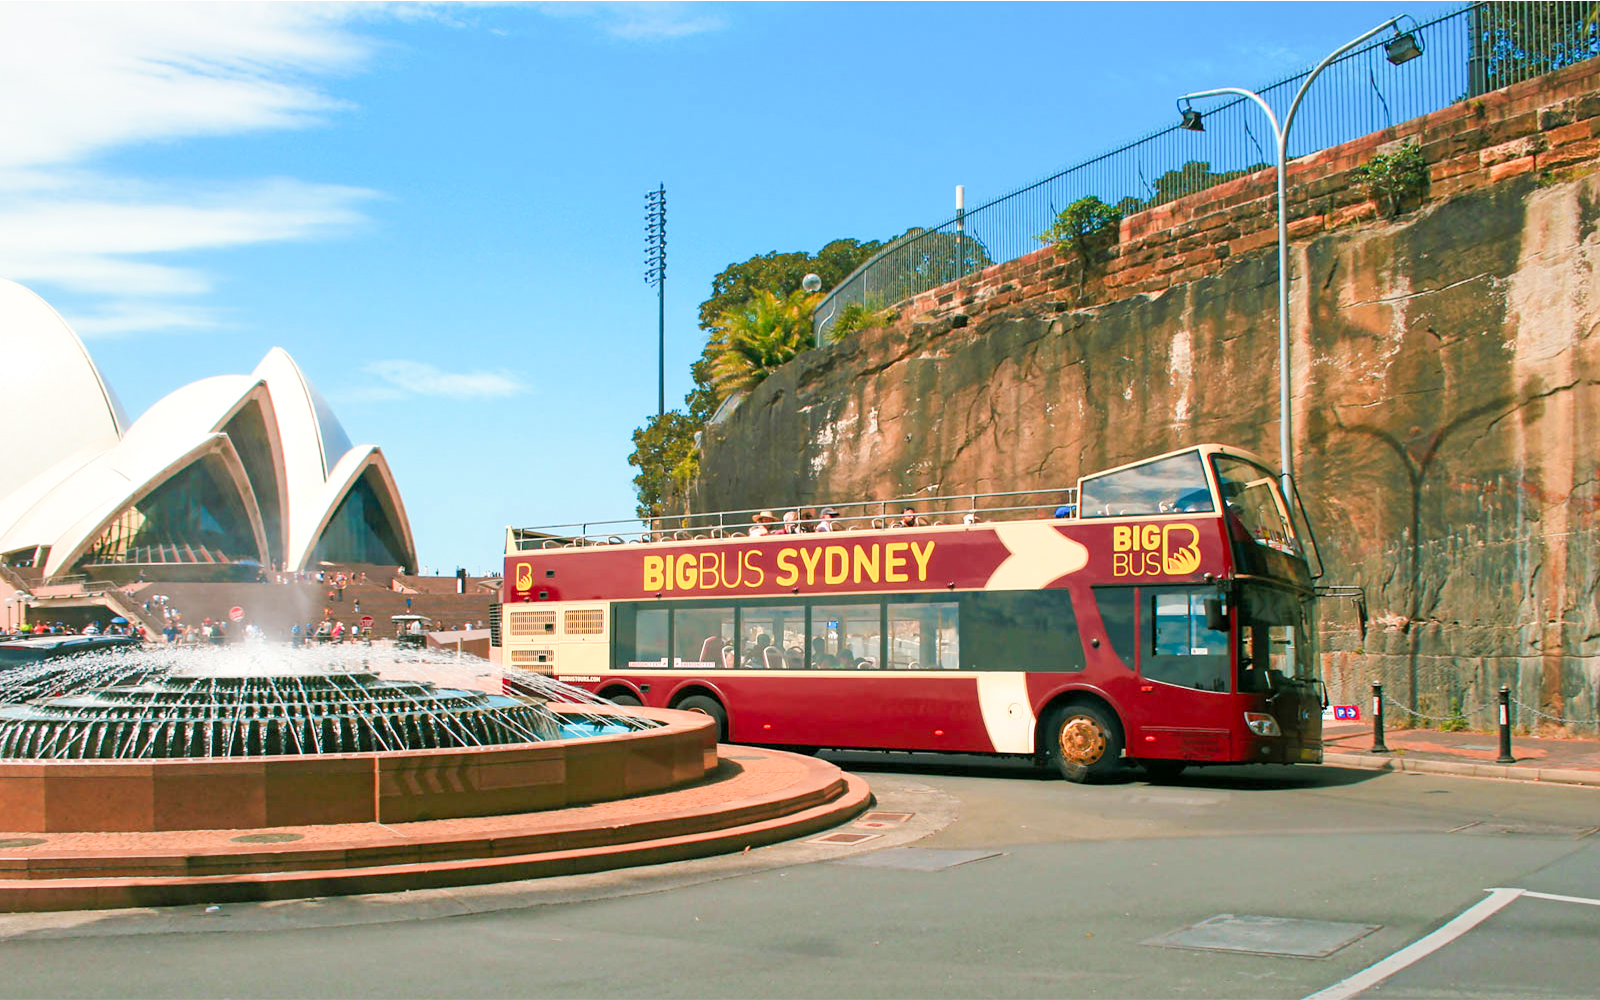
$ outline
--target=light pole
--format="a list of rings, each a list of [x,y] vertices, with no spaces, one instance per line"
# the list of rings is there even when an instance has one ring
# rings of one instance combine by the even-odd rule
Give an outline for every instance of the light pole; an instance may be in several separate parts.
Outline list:
[[[1310,72],[1297,91],[1281,126],[1269,104],[1256,92],[1241,88],[1220,88],[1187,94],[1179,99],[1182,129],[1204,131],[1202,113],[1188,105],[1192,100],[1220,96],[1240,96],[1254,101],[1267,116],[1277,142],[1276,149],[1278,252],[1279,382],[1281,471],[1285,500],[1289,500],[1292,489],[1291,383],[1288,296],[1288,247],[1286,209],[1286,179],[1287,139],[1297,111],[1311,84],[1324,69],[1342,55],[1385,30],[1395,28],[1396,36],[1385,43],[1387,59],[1396,66],[1422,55],[1421,41],[1413,31],[1400,32],[1398,24],[1408,16],[1402,15],[1386,21],[1333,51]]]
[[[666,275],[666,196],[663,182],[655,191],[646,192],[646,266],[645,281],[656,288],[658,296],[658,351],[659,373],[658,418],[664,416],[664,283]]]

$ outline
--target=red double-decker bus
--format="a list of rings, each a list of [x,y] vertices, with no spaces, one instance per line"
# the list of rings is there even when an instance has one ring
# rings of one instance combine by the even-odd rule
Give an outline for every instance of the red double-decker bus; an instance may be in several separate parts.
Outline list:
[[[505,666],[543,672],[620,702],[699,711],[717,718],[727,741],[781,746],[1032,755],[1076,781],[1099,779],[1132,762],[1161,777],[1193,764],[1321,762],[1322,696],[1316,674],[1315,594],[1306,521],[1260,458],[1220,445],[1200,445],[1083,477],[1074,489],[836,506],[796,513],[800,533],[771,533],[770,512],[721,512],[623,535],[611,524],[509,530],[497,642]]]

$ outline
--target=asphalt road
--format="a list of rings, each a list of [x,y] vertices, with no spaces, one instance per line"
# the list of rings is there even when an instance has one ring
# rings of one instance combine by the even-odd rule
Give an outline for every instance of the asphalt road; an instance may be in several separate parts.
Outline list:
[[[875,838],[852,845],[797,843],[679,865],[500,887],[254,906],[47,917],[0,917],[0,995],[6,996],[1113,997],[1419,997],[1600,997],[1600,790],[1313,767],[1205,770],[1170,785],[1069,786],[1024,766],[903,756],[838,755],[831,758],[867,777],[878,796],[877,818],[843,829]],[[1253,951],[1173,948],[1173,934],[1195,943]],[[1329,950],[1325,958],[1257,953],[1262,950]]]

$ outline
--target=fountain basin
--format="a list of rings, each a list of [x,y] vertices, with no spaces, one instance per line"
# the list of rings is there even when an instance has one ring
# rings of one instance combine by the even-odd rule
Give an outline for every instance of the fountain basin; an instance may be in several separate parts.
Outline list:
[[[0,762],[0,823],[9,833],[118,832],[241,829],[351,823],[387,823],[500,815],[560,808],[667,790],[703,779],[717,764],[715,722],[705,715],[667,710],[631,708],[616,715],[643,716],[661,724],[654,728],[532,743],[337,754],[159,759],[62,759]],[[568,733],[608,710],[594,705],[575,706],[548,704]]]

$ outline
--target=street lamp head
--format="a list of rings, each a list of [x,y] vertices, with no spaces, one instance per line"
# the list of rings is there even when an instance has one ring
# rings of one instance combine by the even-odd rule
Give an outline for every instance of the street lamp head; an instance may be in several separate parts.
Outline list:
[[[1198,132],[1204,131],[1203,117],[1201,113],[1185,102],[1180,108],[1181,116],[1180,127],[1186,130]]]
[[[808,273],[803,278],[801,284],[802,289],[809,294],[813,294],[821,290],[822,286],[822,281],[819,275],[812,273]]]
[[[1415,30],[1400,32],[1398,24],[1396,28],[1397,34],[1385,42],[1386,59],[1392,64],[1397,66],[1423,55],[1423,45]]]

